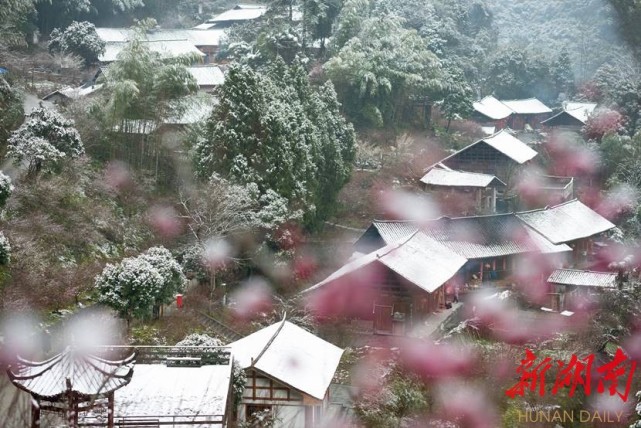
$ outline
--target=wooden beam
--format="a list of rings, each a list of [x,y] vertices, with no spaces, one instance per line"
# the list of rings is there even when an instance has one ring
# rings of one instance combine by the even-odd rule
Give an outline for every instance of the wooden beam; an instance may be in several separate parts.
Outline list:
[[[32,398],[31,409],[31,428],[39,428],[40,426],[40,402],[34,398]]]
[[[114,392],[112,391],[108,396],[107,423],[107,427],[110,428],[114,428]]]

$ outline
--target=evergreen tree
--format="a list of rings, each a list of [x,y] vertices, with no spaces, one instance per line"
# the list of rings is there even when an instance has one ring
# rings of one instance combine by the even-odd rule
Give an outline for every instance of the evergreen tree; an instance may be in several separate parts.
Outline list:
[[[105,42],[99,37],[93,24],[85,21],[81,22],[73,21],[63,32],[57,28],[51,32],[50,39],[48,47],[50,52],[62,52],[77,55],[84,59],[86,65],[94,63],[98,61],[98,57],[104,53],[105,47]]]
[[[351,38],[337,54],[324,65],[328,75],[337,88],[347,111],[362,123],[371,126],[395,125],[402,121],[405,110],[409,109],[415,100],[438,100],[438,95],[446,87],[445,75],[436,56],[428,50],[424,42],[416,31],[403,28],[402,19],[392,16],[384,16],[368,19],[361,23],[361,29],[356,37]]]
[[[208,178],[215,172],[234,182],[256,188],[257,199],[262,206],[277,207],[280,199],[288,208],[290,218],[298,218],[304,214],[307,226],[314,226],[332,211],[336,194],[348,178],[353,157],[354,131],[340,115],[335,93],[329,84],[318,90],[310,86],[305,70],[300,64],[288,66],[279,60],[262,75],[243,65],[231,66],[221,92],[219,105],[208,122],[206,133],[194,147],[195,172],[202,178]]]
[[[24,118],[24,113],[21,93],[17,90],[13,88],[0,76],[0,110],[2,113],[0,116],[0,145],[4,146],[12,130],[13,130],[20,125]]]
[[[64,159],[74,159],[84,155],[84,146],[78,132],[74,127],[74,122],[63,117],[59,114],[46,108],[40,107],[32,111],[23,125],[11,134],[9,139],[8,154],[17,165],[27,162],[29,174],[37,174],[44,169],[51,169]]]

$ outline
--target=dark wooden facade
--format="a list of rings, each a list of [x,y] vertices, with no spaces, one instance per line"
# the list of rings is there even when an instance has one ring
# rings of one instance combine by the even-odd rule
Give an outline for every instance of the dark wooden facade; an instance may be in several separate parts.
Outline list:
[[[450,168],[465,171],[471,171],[494,175],[501,180],[509,185],[511,179],[520,165],[512,159],[486,143],[482,141],[462,150],[442,162]]]

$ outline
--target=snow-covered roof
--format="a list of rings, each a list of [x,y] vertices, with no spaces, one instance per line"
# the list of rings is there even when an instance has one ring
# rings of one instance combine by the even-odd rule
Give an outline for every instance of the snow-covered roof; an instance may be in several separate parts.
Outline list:
[[[13,384],[35,396],[52,400],[64,397],[70,390],[84,397],[92,397],[98,395],[105,395],[125,386],[131,380],[134,354],[122,361],[111,361],[100,358],[68,346],[63,352],[48,360],[41,362],[35,362],[18,358],[18,362],[9,368],[8,374]]]
[[[553,207],[525,212],[517,213],[517,216],[530,227],[555,244],[565,243],[592,236],[602,233],[615,227],[615,225],[576,199]]]
[[[555,269],[549,277],[547,281],[551,283],[568,285],[592,287],[615,288],[617,287],[617,273],[609,272],[601,272],[572,269]]]
[[[232,350],[233,356],[243,369],[254,368],[277,381],[315,398],[320,400],[324,398],[342,356],[343,350],[288,321],[284,320],[260,330],[228,345]]]
[[[496,131],[496,127],[494,126],[482,126],[481,128],[482,132],[486,135],[491,135],[495,133]]]
[[[220,422],[227,406],[232,372],[231,360],[229,364],[219,365],[203,365],[199,367],[169,367],[164,364],[136,364],[131,382],[116,393],[114,413],[116,419],[122,418],[141,419],[152,417],[161,420],[175,423],[186,422],[199,422],[203,424],[210,422]]]
[[[585,124],[590,116],[594,111],[598,104],[594,103],[568,102],[564,106],[564,111],[573,117]]]
[[[91,85],[85,85],[78,87],[70,87],[68,86],[57,90],[43,97],[43,100],[48,100],[52,98],[57,94],[59,94],[67,98],[74,99],[82,98],[82,97],[90,95],[95,92],[102,88],[103,84],[95,84]]]
[[[164,41],[157,41],[143,42],[149,47],[152,52],[157,52],[162,56],[168,58],[177,57],[185,55],[192,55],[202,57],[206,55],[196,48],[194,44],[186,40],[166,40]],[[126,46],[126,43],[107,43],[105,47],[105,51],[99,58],[99,62],[112,62],[117,60],[120,53]]]
[[[220,40],[224,35],[226,30],[222,29],[160,29],[154,29],[145,33],[144,38],[148,41],[164,41],[177,40],[190,41],[196,46],[219,46]],[[98,27],[96,30],[100,38],[107,43],[124,43],[133,39],[135,35],[134,30],[127,28],[112,28]]]
[[[218,66],[193,66],[188,68],[188,70],[196,80],[199,87],[206,86],[218,86],[223,84],[225,79],[224,73],[222,71]]]
[[[539,100],[535,98],[528,98],[530,99],[507,100],[502,100],[500,101],[516,114],[539,114],[550,113],[553,111]]]
[[[505,118],[511,115],[513,111],[499,100],[492,96],[487,96],[479,101],[473,103],[473,107],[476,111],[489,118],[495,120],[500,120]]]
[[[390,243],[379,249],[365,255],[348,263],[327,278],[304,291],[309,292],[322,287],[335,281],[340,278],[356,273],[362,268],[375,263],[379,263],[425,291],[431,293],[435,291],[454,276],[468,260],[420,231],[413,234],[398,241]],[[408,222],[409,227],[417,227]]]
[[[479,141],[487,144],[509,157],[517,163],[522,164],[537,156],[537,152],[518,139],[513,136],[506,130],[501,130],[501,131],[489,137],[487,137]]]
[[[193,29],[198,30],[207,30],[212,29],[217,26],[216,25],[215,23],[206,23],[208,22],[204,23],[194,26]]]
[[[527,224],[523,223],[523,224],[531,242],[537,247],[542,254],[555,254],[568,252],[572,252],[572,248],[566,244],[554,244],[547,239],[539,233],[533,229],[528,226]]]
[[[435,167],[429,171],[426,175],[422,177],[420,181],[425,184],[429,185],[447,187],[472,187],[485,188],[492,184],[499,186],[505,186],[505,183],[504,183],[493,175],[446,169]]]
[[[456,157],[480,143],[485,143],[514,161],[519,164],[523,164],[528,161],[537,156],[537,152],[524,143],[520,140],[513,136],[506,130],[501,130],[495,134],[477,141],[458,151],[448,156],[430,167],[431,168],[438,166],[440,164],[447,166],[447,161],[452,158]]]
[[[106,43],[122,42],[126,42],[130,40],[131,30],[128,28],[114,28],[100,27],[96,27],[96,32],[99,38]]]
[[[171,105],[178,113],[168,118],[164,122],[165,124],[174,125],[191,125],[203,120],[206,120],[211,114],[218,101],[214,96],[202,93],[199,93],[195,95],[187,97],[179,101],[180,104]]]
[[[237,6],[214,17],[207,21],[207,23],[213,23],[232,22],[253,20],[262,17],[268,10],[267,6],[261,5],[237,5]]]
[[[189,40],[197,46],[219,46],[221,39],[225,36],[226,30],[222,29],[196,29],[194,30],[184,30]]]

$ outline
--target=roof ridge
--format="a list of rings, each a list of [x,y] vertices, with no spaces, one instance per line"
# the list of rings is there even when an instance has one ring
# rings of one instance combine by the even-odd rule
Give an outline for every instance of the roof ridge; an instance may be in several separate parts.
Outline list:
[[[417,230],[401,240],[394,242],[374,251],[377,259],[379,259],[389,254],[404,245],[420,231],[418,228]],[[384,254],[379,255],[378,251],[385,250]]]
[[[286,313],[285,313],[281,322],[276,331],[268,341],[265,346],[258,355],[255,359],[252,359],[251,364],[252,367],[257,363],[267,350],[276,338],[284,326],[286,321]]]
[[[616,272],[608,271],[599,271],[589,270],[570,268],[558,268],[554,270],[557,271],[569,271],[578,272],[595,273],[600,274],[617,275],[617,273]]]

